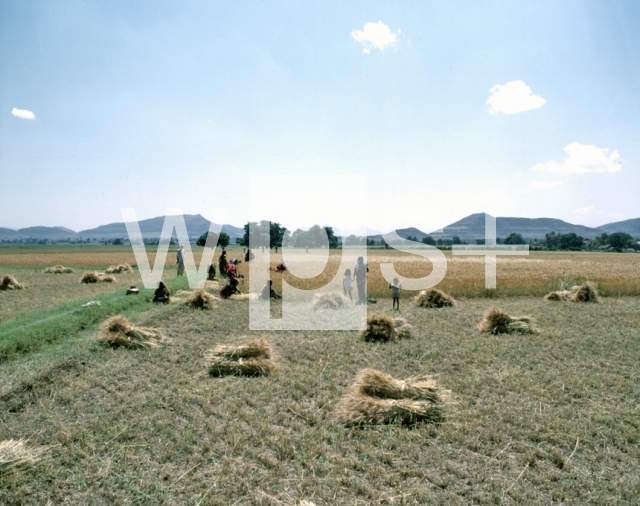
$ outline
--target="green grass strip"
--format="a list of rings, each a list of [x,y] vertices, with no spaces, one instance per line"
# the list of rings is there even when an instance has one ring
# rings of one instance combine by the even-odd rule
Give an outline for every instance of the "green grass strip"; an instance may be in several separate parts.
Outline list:
[[[121,290],[111,294],[99,296],[101,306],[82,307],[80,302],[65,304],[46,312],[37,313],[28,317],[14,320],[0,325],[0,363],[40,350],[46,346],[69,338],[84,330],[96,329],[110,314],[140,312],[150,308],[153,303],[146,300],[153,296],[153,290],[141,289],[139,294],[127,296]],[[186,277],[164,280],[172,291],[189,288]]]

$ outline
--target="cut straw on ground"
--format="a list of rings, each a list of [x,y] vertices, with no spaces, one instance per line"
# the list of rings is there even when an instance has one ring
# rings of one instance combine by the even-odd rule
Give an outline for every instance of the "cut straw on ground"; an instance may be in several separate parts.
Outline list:
[[[422,290],[415,298],[414,301],[415,305],[419,307],[432,308],[454,307],[457,303],[455,299],[441,290],[436,289]]]
[[[26,284],[18,282],[13,276],[9,275],[5,275],[0,282],[0,291],[18,290],[26,288],[27,286]]]
[[[199,289],[194,291],[189,295],[185,301],[185,304],[191,307],[201,309],[205,309],[207,310],[215,308],[215,297],[210,294],[203,289]]]
[[[73,273],[75,269],[68,267],[66,267],[62,265],[56,265],[56,266],[45,268],[43,272],[45,273],[60,274],[69,273]]]
[[[269,375],[276,371],[277,367],[273,360],[273,352],[270,343],[263,337],[258,337],[238,345],[219,345],[205,353],[205,361],[210,375],[215,376],[233,375],[242,376],[250,376]]]
[[[495,335],[500,334],[520,333],[525,334],[530,334],[539,333],[538,329],[534,327],[532,318],[528,316],[513,317],[509,316],[506,312],[495,307],[491,307],[485,314],[483,319],[477,328],[479,331]]]
[[[166,339],[161,331],[155,328],[141,327],[134,326],[128,319],[120,315],[116,315],[107,320],[101,327],[99,333],[99,340],[113,347],[124,347],[134,349],[146,349],[155,347]]]
[[[28,445],[23,439],[18,440],[10,440],[0,441],[0,475],[7,474],[28,468],[49,455],[49,448],[45,446],[36,446]]]
[[[419,422],[438,423],[442,422],[444,418],[443,408],[446,401],[449,397],[449,392],[441,389],[435,380],[429,376],[418,376],[404,380],[397,380],[387,374],[371,369],[365,369],[359,373],[354,383],[338,404],[337,413],[339,421],[347,426],[387,424],[397,423],[405,425],[411,425]]]
[[[318,294],[316,294],[312,302],[312,307],[317,310],[318,309],[341,309],[351,302],[340,292],[336,291],[337,292],[333,292]]]

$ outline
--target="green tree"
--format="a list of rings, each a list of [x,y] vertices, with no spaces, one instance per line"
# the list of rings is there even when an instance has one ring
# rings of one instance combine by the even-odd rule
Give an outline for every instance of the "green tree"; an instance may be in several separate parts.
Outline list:
[[[504,239],[504,244],[507,245],[521,245],[526,244],[526,242],[522,236],[521,234],[515,233],[511,233],[509,236]]]
[[[329,241],[329,247],[330,249],[334,249],[338,248],[339,242],[337,237],[336,237],[332,227],[326,226],[325,225],[324,229]]]
[[[630,247],[633,242],[632,236],[625,233],[617,232],[610,234],[607,238],[608,244],[613,248],[619,251],[623,250],[622,249]]]
[[[436,241],[431,237],[430,236],[426,236],[422,238],[421,242],[428,245],[435,246],[436,245]]]
[[[196,242],[197,246],[202,246],[213,247],[217,244],[222,247],[227,247],[230,243],[230,237],[227,233],[223,232],[218,235],[210,232],[206,232],[200,236]]]

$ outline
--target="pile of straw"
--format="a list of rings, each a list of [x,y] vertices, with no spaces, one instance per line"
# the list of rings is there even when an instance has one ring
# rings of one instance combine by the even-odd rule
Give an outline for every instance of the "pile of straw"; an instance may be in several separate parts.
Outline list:
[[[376,313],[372,313],[367,317],[366,324],[366,329],[362,330],[360,334],[365,341],[388,341],[396,339],[398,337],[396,332],[394,320],[388,316]]]
[[[416,306],[428,308],[439,308],[456,306],[457,302],[454,298],[438,289],[433,288],[431,289],[422,291],[415,297],[414,302]]]
[[[160,330],[154,328],[140,327],[136,327],[127,319],[121,315],[117,315],[112,317],[103,324],[100,329],[99,340],[111,346],[116,347],[122,346],[133,349],[145,349],[157,346],[160,342],[164,341],[164,337]]]
[[[110,266],[105,272],[108,274],[113,274],[126,272],[127,273],[132,273],[134,272],[131,266],[127,263],[122,263],[124,264],[114,265]]]
[[[549,293],[544,296],[544,300],[551,301],[569,301],[573,293],[569,290],[561,290],[559,291],[553,291]]]
[[[553,291],[544,296],[544,300],[551,301],[560,301],[583,302],[591,302],[598,303],[600,300],[595,283],[588,281],[579,286],[574,286],[569,290]]]
[[[27,446],[21,438],[20,440],[10,440],[0,441],[0,475],[11,473],[27,467],[31,466],[44,458],[48,455],[48,447],[41,446],[39,447]]]
[[[402,339],[409,338],[413,338],[413,327],[403,318],[396,318],[393,320],[396,332],[398,338]]]
[[[533,320],[530,316],[512,317],[505,312],[495,307],[491,307],[485,314],[483,319],[477,329],[482,332],[486,332],[495,335],[505,333],[516,333],[531,334],[539,332],[533,325]]]
[[[212,376],[235,375],[252,376],[265,375],[269,375],[276,371],[277,367],[272,360],[273,356],[273,351],[268,341],[263,337],[258,337],[240,345],[219,345],[205,353],[205,359],[209,372]]]
[[[10,275],[6,275],[0,282],[0,291],[5,291],[12,290],[23,289],[27,287],[27,285],[23,283],[19,283],[14,277]]]
[[[444,418],[443,407],[449,396],[449,392],[441,388],[434,379],[429,376],[416,376],[403,381],[397,380],[386,374],[372,369],[363,369],[358,375],[355,382],[339,403],[337,410],[338,419],[347,426],[370,424],[382,424],[399,423],[405,425],[412,425],[418,422],[440,423]]]
[[[376,313],[372,313],[367,317],[366,324],[366,329],[361,331],[360,336],[366,341],[389,341],[401,338],[409,338],[413,337],[413,328],[404,318],[398,318],[394,319],[388,316]]]
[[[73,273],[75,269],[68,267],[66,267],[62,265],[56,265],[56,266],[45,268],[43,272],[46,273],[60,274],[65,273]]]
[[[318,294],[316,294],[312,302],[312,307],[317,310],[318,309],[341,309],[350,302],[341,292],[337,291],[333,292]]]
[[[248,293],[244,294],[234,294],[229,297],[230,300],[239,301],[241,301],[254,300],[258,298],[257,294],[251,294]]]
[[[88,284],[102,282],[108,282],[112,283],[117,282],[116,278],[114,276],[105,274],[104,273],[94,272],[89,271],[85,272],[80,280],[80,283]]]
[[[202,309],[213,309],[215,306],[215,298],[210,294],[203,289],[197,289],[190,294],[185,301],[185,304],[192,307]]]
[[[576,302],[592,302],[597,303],[600,299],[597,291],[596,286],[593,282],[587,281],[580,285],[571,297],[571,301]]]

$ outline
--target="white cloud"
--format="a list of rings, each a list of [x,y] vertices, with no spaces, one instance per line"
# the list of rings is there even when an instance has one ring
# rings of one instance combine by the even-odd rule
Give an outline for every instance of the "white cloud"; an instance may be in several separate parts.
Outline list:
[[[364,30],[359,30],[355,29],[350,33],[355,41],[363,43],[363,51],[366,53],[370,53],[371,48],[374,47],[382,50],[387,46],[395,43],[397,35],[390,31],[389,27],[380,21],[377,23],[370,22],[365,24]]]
[[[609,148],[600,149],[592,145],[582,145],[577,142],[573,142],[565,147],[564,150],[568,156],[562,163],[551,161],[533,166],[531,170],[540,170],[550,172],[572,173],[577,174],[592,172],[616,172],[621,170],[620,157],[619,153],[615,150],[609,155]]]
[[[558,180],[554,181],[548,182],[534,182],[530,183],[529,187],[533,189],[538,189],[553,188],[562,185],[562,181]]]
[[[489,90],[492,94],[486,102],[491,108],[491,113],[502,112],[508,114],[512,114],[533,109],[539,108],[545,103],[545,99],[537,95],[533,95],[530,87],[526,85],[522,80],[508,82],[504,85],[497,84]]]
[[[12,110],[12,115],[24,119],[31,119],[29,120],[35,119],[35,114],[29,110],[25,110],[14,108]]]
[[[572,212],[574,215],[582,217],[601,215],[604,214],[602,210],[601,212],[595,205],[591,205],[586,207],[577,209]]]

